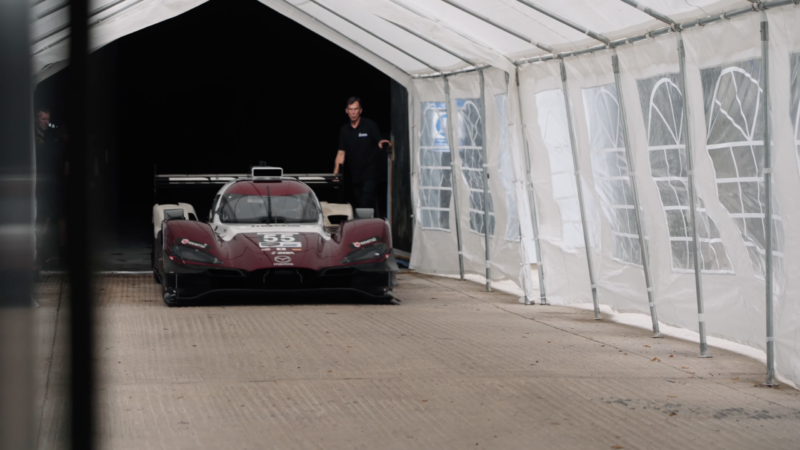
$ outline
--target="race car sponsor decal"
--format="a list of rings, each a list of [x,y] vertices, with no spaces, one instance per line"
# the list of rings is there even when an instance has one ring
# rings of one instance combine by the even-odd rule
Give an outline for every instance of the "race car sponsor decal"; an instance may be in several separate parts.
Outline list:
[[[185,238],[182,238],[177,241],[184,245],[190,246],[202,249],[207,249],[209,246],[209,244],[195,242]]]
[[[302,248],[302,242],[299,237],[299,233],[257,233],[259,238],[259,245],[262,250],[275,250],[284,251],[288,248]]]
[[[359,248],[363,246],[370,245],[379,242],[380,238],[377,236],[371,238],[361,241],[354,242],[350,244],[351,249],[352,248]]]
[[[256,224],[248,225],[253,228],[275,227],[279,227],[284,228],[293,227],[297,228],[303,226],[301,225],[296,224],[274,223],[271,223],[267,224]]]
[[[277,266],[293,266],[292,258],[289,256],[276,256],[274,259],[274,265]]]

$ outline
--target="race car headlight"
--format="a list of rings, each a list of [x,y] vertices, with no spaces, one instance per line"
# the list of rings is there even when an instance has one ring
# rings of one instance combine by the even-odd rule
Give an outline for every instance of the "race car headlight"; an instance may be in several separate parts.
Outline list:
[[[341,260],[341,263],[350,263],[369,260],[381,257],[388,253],[388,244],[380,242],[372,245],[362,247],[349,254]]]
[[[210,264],[222,264],[222,261],[217,258],[213,255],[207,252],[197,248],[188,247],[186,246],[175,245],[170,248],[171,253],[178,258],[188,261]]]

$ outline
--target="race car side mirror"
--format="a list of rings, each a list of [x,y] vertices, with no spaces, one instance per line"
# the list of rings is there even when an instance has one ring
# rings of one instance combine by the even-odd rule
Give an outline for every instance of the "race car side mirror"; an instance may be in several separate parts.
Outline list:
[[[372,208],[355,208],[354,215],[355,219],[362,219],[373,218],[374,216],[374,209]]]
[[[184,210],[182,209],[164,209],[164,221],[175,220],[185,220]]]

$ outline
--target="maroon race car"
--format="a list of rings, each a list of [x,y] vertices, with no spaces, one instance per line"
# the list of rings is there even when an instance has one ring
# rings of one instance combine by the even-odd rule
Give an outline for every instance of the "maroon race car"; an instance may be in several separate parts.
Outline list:
[[[199,221],[193,206],[184,203],[154,205],[154,233],[153,270],[156,281],[162,284],[164,301],[170,306],[185,303],[195,303],[216,297],[216,301],[246,295],[265,300],[277,300],[289,295],[305,294],[366,296],[391,302],[398,268],[393,254],[390,229],[386,220],[373,218],[371,209],[357,209],[354,218],[349,205],[321,204],[309,185],[292,177],[284,177],[281,168],[253,168],[252,176],[237,178],[225,183],[214,198],[208,223]]]

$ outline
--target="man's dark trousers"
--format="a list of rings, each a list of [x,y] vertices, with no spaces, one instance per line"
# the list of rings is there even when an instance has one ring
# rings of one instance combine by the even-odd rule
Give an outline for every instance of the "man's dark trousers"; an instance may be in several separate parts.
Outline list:
[[[380,179],[367,179],[361,182],[352,184],[352,186],[354,197],[355,208],[373,208],[375,212],[374,217],[380,217],[380,213],[378,199],[377,197],[380,184]]]

